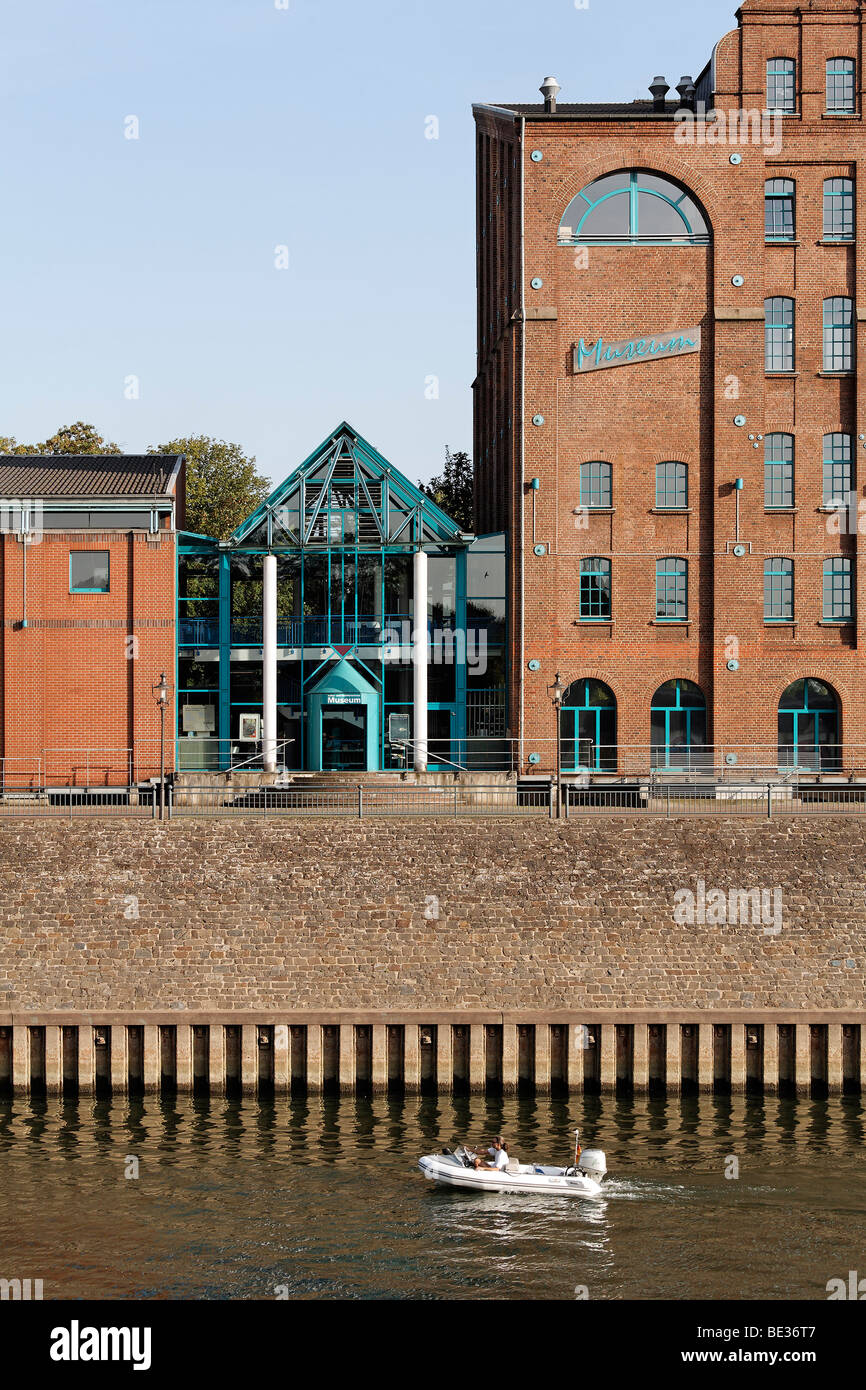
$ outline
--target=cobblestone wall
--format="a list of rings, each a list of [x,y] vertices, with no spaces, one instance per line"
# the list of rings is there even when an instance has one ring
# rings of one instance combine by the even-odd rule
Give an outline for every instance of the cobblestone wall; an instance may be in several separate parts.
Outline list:
[[[699,1009],[752,1008],[863,1009],[866,950],[865,828],[855,819],[744,820],[604,820],[549,822],[348,821],[143,823],[86,821],[0,824],[0,1013],[31,1010],[302,1009]],[[771,913],[764,921],[730,920],[729,890],[767,889]],[[689,907],[683,889],[695,893],[695,922],[677,921]]]

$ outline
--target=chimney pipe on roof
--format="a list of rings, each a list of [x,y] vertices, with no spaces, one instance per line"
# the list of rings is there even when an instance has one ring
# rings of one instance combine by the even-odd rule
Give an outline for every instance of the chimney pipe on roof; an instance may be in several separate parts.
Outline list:
[[[653,98],[653,109],[656,111],[664,111],[666,104],[666,97],[669,87],[664,76],[660,75],[655,77],[649,87],[651,93]]]
[[[556,79],[551,76],[547,76],[544,80],[539,89],[544,97],[545,103],[545,111],[548,113],[556,113],[556,98],[558,93],[561,89]]]
[[[682,106],[690,109],[694,109],[695,101],[695,85],[693,80],[690,75],[682,75],[676,89],[681,99]]]

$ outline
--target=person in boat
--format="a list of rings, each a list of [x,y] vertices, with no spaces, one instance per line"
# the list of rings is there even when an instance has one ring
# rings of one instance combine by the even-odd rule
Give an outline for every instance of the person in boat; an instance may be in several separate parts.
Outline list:
[[[476,1169],[485,1168],[496,1170],[505,1170],[508,1163],[508,1156],[507,1149],[501,1136],[496,1136],[487,1152],[492,1156],[492,1162],[487,1162],[476,1156],[473,1164]]]

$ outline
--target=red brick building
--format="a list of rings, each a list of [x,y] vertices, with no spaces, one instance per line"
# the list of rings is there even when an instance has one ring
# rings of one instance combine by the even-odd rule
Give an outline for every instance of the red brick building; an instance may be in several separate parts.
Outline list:
[[[176,531],[183,509],[183,459],[169,456],[75,457],[7,456],[0,458],[0,542],[0,599],[3,619],[0,636],[0,764],[4,789],[73,784],[92,787],[145,780],[159,773],[159,715],[152,688],[163,670],[175,685]],[[174,737],[174,701],[168,701],[166,739]]]
[[[866,766],[865,603],[857,602],[863,543],[856,522],[865,479],[862,350],[866,297],[860,287],[864,226],[857,165],[864,138],[863,12],[856,0],[826,0],[812,8],[781,0],[747,0],[696,80],[654,78],[648,101],[594,104],[558,103],[556,84],[545,85],[543,104],[477,105],[478,371],[475,386],[476,530],[510,532],[510,727],[523,761],[549,766],[554,722],[547,688],[559,671],[564,685],[564,765],[602,771],[702,765]]]

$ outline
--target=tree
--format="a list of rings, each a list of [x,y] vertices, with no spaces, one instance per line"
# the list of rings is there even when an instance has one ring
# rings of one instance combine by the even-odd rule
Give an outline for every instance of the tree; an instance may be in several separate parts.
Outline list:
[[[468,453],[464,451],[451,452],[446,445],[444,470],[440,476],[432,478],[428,484],[419,483],[420,491],[432,500],[466,531],[472,531],[474,523],[473,466]]]
[[[153,454],[183,454],[186,459],[186,530],[226,540],[242,521],[255,510],[270,492],[269,481],[257,473],[255,456],[246,456],[239,445],[202,435],[173,439],[148,451]]]
[[[30,445],[19,445],[14,437],[0,436],[0,453],[22,455],[116,455],[123,452],[116,443],[106,442],[93,425],[79,420],[72,424],[60,427],[55,434],[41,443]]]

